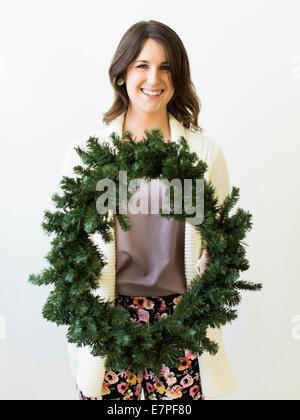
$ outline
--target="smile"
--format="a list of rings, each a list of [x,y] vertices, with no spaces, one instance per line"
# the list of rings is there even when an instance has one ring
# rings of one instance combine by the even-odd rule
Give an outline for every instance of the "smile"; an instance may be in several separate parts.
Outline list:
[[[152,92],[147,90],[141,89],[142,93],[149,97],[157,97],[161,95],[164,91],[164,89],[159,92],[159,93],[154,91]]]

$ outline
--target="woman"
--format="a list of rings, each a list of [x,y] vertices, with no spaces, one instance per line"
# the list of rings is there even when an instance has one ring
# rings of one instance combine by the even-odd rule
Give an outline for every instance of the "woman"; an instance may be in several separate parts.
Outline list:
[[[188,139],[190,147],[200,158],[208,163],[207,178],[214,184],[220,203],[229,192],[229,179],[225,160],[221,147],[203,135],[197,124],[200,105],[191,80],[187,53],[177,34],[167,26],[159,22],[151,20],[138,22],[125,33],[114,55],[109,72],[111,82],[115,91],[115,100],[110,110],[104,114],[103,121],[106,125],[96,134],[100,141],[106,140],[113,131],[120,135],[127,129],[136,143],[145,136],[144,131],[156,127],[162,130],[164,141],[177,141],[181,135]],[[103,268],[101,280],[97,294],[122,306],[130,312],[132,322],[154,323],[167,316],[175,310],[190,281],[195,277],[195,269],[201,276],[209,259],[208,249],[201,253],[201,240],[190,225],[171,219],[163,218],[158,214],[133,214],[127,211],[133,227],[124,233],[117,222],[114,232],[115,241],[107,245],[96,235],[92,239],[107,256],[108,264]],[[199,356],[185,349],[180,366],[163,366],[160,377],[156,377],[148,366],[137,376],[129,371],[105,371],[105,358],[93,357],[88,348],[78,348],[73,344],[67,345],[80,399],[128,399],[139,400],[143,390],[145,399],[156,399],[201,400],[205,397],[219,397],[233,390],[236,386],[222,341],[221,329],[209,329],[207,336],[219,344],[219,352],[214,357],[206,352]],[[72,145],[65,161],[62,175],[74,176],[73,167],[81,163],[73,148],[77,143]],[[151,206],[148,187],[156,183],[154,179],[150,183],[142,183],[141,193],[147,197]],[[79,145],[84,148],[86,138]]]

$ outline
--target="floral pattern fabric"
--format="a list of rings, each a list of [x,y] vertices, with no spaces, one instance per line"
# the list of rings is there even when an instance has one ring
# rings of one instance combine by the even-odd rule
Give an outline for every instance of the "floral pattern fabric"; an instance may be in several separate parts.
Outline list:
[[[155,376],[151,370],[147,367],[137,375],[133,374],[130,370],[114,371],[110,370],[106,371],[103,383],[101,400],[140,400],[143,388],[146,400],[171,400],[175,399],[188,400],[205,400],[202,394],[201,381],[197,354],[185,349],[180,366],[172,367],[163,366],[159,376]],[[177,294],[159,297],[132,297],[119,294],[115,300],[115,304],[125,307],[130,313],[130,321],[140,323],[152,323],[168,317],[169,314],[172,314],[183,295]],[[80,400],[97,400],[97,398],[85,397],[76,384],[76,387]]]

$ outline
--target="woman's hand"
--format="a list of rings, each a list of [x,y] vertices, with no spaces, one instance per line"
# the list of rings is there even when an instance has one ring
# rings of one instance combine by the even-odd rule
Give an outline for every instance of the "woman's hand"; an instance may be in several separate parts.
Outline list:
[[[198,261],[196,265],[195,266],[197,273],[201,276],[204,272],[209,261],[209,253],[208,249],[204,249],[204,250],[201,257]]]

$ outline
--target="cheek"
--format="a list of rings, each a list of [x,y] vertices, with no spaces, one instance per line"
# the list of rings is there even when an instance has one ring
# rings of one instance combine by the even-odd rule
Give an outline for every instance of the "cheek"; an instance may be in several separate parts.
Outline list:
[[[172,80],[170,75],[169,78],[168,76],[165,82],[168,88],[168,90],[173,91],[173,85]]]
[[[138,95],[139,88],[139,84],[134,82],[135,81],[130,81],[132,82],[128,85],[127,86],[127,91],[129,96],[133,97],[137,95]]]
[[[138,73],[134,72],[128,72],[127,77],[127,83],[126,81],[128,91],[129,91],[132,93],[136,93],[137,90],[142,82],[141,77]]]
[[[172,98],[170,97],[172,97],[174,93],[174,89],[173,85],[171,81],[169,81],[165,84],[167,85],[168,93],[168,97]]]

